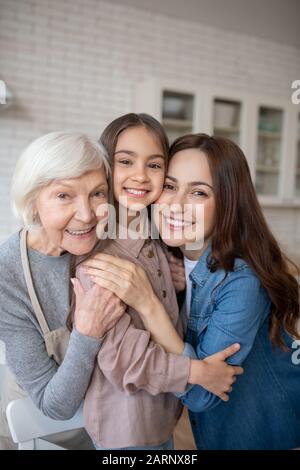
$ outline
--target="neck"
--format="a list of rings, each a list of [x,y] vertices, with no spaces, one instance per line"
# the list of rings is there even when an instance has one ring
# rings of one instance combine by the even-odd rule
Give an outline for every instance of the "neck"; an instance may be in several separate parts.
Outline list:
[[[49,239],[43,228],[33,231],[29,231],[27,238],[27,245],[34,250],[48,256],[59,256],[65,251],[61,247],[54,245]]]
[[[180,248],[184,256],[188,259],[193,261],[197,261],[202,255],[206,249],[208,245],[210,240],[209,239],[205,239],[202,248],[197,250],[187,250],[184,245],[184,247]]]

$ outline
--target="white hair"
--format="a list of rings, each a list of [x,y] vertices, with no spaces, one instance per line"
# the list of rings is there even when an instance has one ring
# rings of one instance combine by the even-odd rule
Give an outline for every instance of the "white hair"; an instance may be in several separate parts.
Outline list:
[[[108,180],[110,180],[111,172],[109,161],[104,148],[100,143],[92,140],[84,134],[76,132],[70,132],[53,132],[42,136],[33,141],[25,150],[20,157],[17,163],[13,176],[11,193],[13,210],[16,216],[20,217],[25,227],[38,227],[40,224],[36,216],[35,201],[41,188],[52,182],[53,180],[75,178],[82,176],[86,172],[99,169],[104,166],[105,173]]]

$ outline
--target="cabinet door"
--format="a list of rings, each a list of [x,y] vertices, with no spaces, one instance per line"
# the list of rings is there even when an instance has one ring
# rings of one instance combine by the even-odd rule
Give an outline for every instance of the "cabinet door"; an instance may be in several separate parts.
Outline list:
[[[203,114],[200,102],[198,90],[184,83],[179,83],[173,81],[154,79],[149,79],[140,83],[137,87],[135,95],[135,102],[134,109],[136,113],[145,112],[150,114],[160,121],[165,129],[171,143],[178,137],[189,133],[200,132],[199,117]]]
[[[219,98],[215,97],[213,101],[213,135],[230,139],[230,140],[234,141],[237,145],[241,145],[241,115],[242,105],[241,101]]]
[[[249,124],[247,95],[243,95],[230,89],[220,89],[204,88],[201,90],[202,96],[202,106],[204,117],[201,121],[202,127],[202,131],[214,136],[226,138],[233,141],[242,148],[248,159],[249,137]]]
[[[161,116],[161,121],[168,136],[171,144],[176,138],[185,134],[193,133],[194,128],[195,104],[196,99],[194,94],[190,93],[185,93],[164,89],[160,92],[162,93]]]
[[[285,112],[284,108],[267,106],[262,104],[257,107],[256,149],[255,156],[255,182],[258,195],[265,196],[279,197],[280,193],[280,183],[283,154],[284,124]]]

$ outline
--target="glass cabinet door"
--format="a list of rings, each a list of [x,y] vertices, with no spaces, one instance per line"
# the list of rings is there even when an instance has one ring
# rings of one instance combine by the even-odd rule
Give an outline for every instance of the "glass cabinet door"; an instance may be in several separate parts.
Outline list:
[[[195,101],[195,96],[191,94],[188,94],[163,90],[162,95],[162,123],[171,143],[178,137],[193,132],[193,125]]]
[[[234,141],[236,144],[240,145],[240,137],[241,115],[241,103],[237,101],[214,98],[213,121],[213,135],[220,137],[224,137]]]
[[[296,175],[295,190],[295,194],[296,198],[300,198],[300,114],[299,112],[298,118],[298,122],[297,145],[297,149],[296,168]]]
[[[283,110],[263,106],[259,106],[258,114],[257,144],[256,161],[256,189],[259,195],[269,195],[276,196],[278,193],[279,185],[280,165],[282,141],[283,119]]]

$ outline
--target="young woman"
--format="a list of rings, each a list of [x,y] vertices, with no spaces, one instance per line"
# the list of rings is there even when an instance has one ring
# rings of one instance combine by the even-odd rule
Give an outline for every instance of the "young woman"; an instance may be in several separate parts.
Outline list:
[[[88,274],[102,275],[97,266],[107,271],[110,267],[105,259],[111,255],[118,256],[123,267],[129,262],[142,276],[139,290],[130,301],[124,300],[129,306],[125,314],[115,327],[108,332],[103,341],[89,388],[86,394],[84,407],[85,425],[97,448],[171,449],[173,445],[172,433],[181,411],[180,401],[170,392],[184,392],[188,383],[199,384],[224,399],[228,399],[226,392],[234,381],[234,374],[242,373],[242,369],[228,366],[223,360],[236,351],[235,346],[202,361],[187,358],[194,352],[180,340],[180,347],[171,347],[168,355],[160,345],[153,343],[140,318],[146,304],[145,297],[150,290],[167,312],[167,319],[174,329],[174,336],[182,337],[182,328],[174,289],[167,259],[159,243],[140,232],[140,238],[129,226],[132,221],[132,212],[146,210],[160,195],[163,187],[168,155],[168,141],[160,124],[152,116],[129,114],[114,120],[105,130],[101,139],[111,159],[113,170],[113,192],[118,211],[117,239],[101,241],[95,251],[102,252],[79,266],[77,273],[78,280],[74,282],[77,304],[82,293],[93,285]],[[122,238],[118,236],[120,228],[129,232]]]
[[[288,449],[300,446],[300,367],[294,356],[299,318],[299,288],[297,280],[289,273],[287,262],[265,221],[255,193],[246,159],[239,147],[229,140],[197,134],[180,137],[170,148],[170,160],[163,192],[158,202],[164,205],[164,211],[158,211],[157,218],[161,235],[166,245],[180,249],[186,269],[186,305],[188,324],[186,339],[195,349],[199,358],[205,358],[235,341],[241,344],[241,348],[230,360],[235,364],[243,365],[245,372],[237,381],[228,404],[197,385],[182,396],[182,402],[189,408],[192,427],[197,447],[203,449]],[[174,340],[174,330],[168,321],[164,309],[149,291],[146,296],[148,309],[144,308],[142,317],[154,340],[161,343],[166,350],[180,343],[180,338]],[[127,278],[118,259],[111,257],[109,261],[111,267],[109,276],[97,278],[98,285],[104,285],[123,300],[135,295],[140,287],[138,276],[134,276],[125,293],[113,272],[113,267],[118,265],[118,278]],[[197,209],[200,205],[204,210],[204,228],[197,217]],[[165,214],[166,206],[170,211]],[[134,268],[127,265],[127,270]]]

